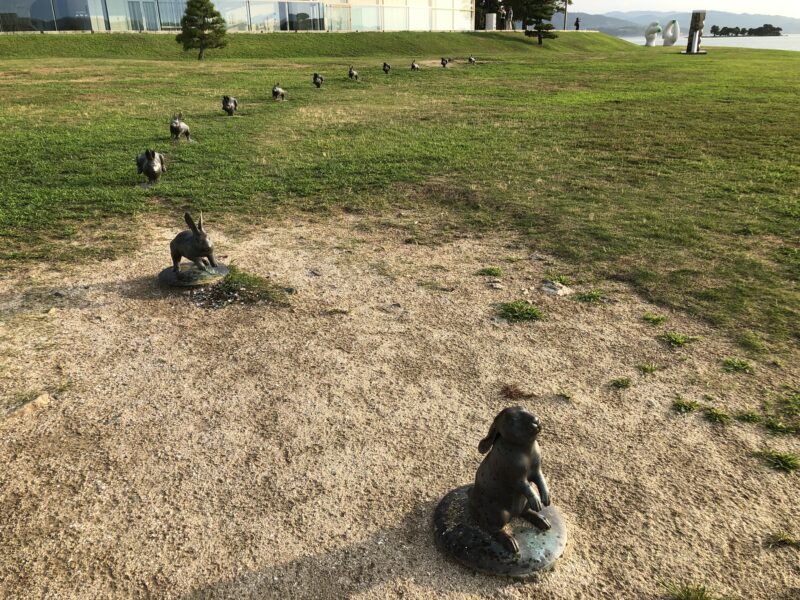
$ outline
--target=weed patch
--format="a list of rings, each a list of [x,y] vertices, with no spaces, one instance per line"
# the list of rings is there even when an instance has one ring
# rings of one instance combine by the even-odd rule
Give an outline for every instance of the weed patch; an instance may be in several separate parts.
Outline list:
[[[526,300],[518,300],[511,302],[501,304],[498,309],[498,315],[502,318],[510,322],[538,321],[542,319],[543,315],[542,311]]]
[[[658,337],[672,348],[678,348],[686,346],[687,344],[700,340],[699,336],[695,336],[687,335],[672,331],[668,331]]]
[[[748,361],[737,358],[727,358],[723,360],[722,367],[725,372],[732,373],[741,373],[752,374],[754,371],[752,366]]]
[[[673,401],[672,406],[673,411],[679,414],[687,414],[695,411],[700,408],[701,405],[696,401],[688,400],[679,397]]]
[[[790,473],[796,471],[800,466],[800,457],[796,454],[788,452],[782,452],[772,449],[766,449],[755,454],[755,455],[761,458],[772,468],[779,471]]]

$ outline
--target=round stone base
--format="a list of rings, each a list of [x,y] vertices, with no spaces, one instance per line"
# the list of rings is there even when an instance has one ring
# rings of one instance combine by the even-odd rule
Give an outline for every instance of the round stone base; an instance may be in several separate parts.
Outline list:
[[[158,283],[174,287],[186,287],[188,288],[208,285],[219,282],[228,273],[228,269],[225,265],[219,264],[215,267],[209,267],[207,271],[199,268],[193,263],[188,263],[184,262],[179,265],[179,272],[176,274],[171,266],[161,271],[158,276]]]
[[[486,574],[525,578],[551,568],[564,551],[567,541],[566,527],[558,510],[552,505],[545,507],[540,514],[550,522],[551,528],[544,532],[520,518],[512,521],[510,530],[519,545],[520,554],[512,554],[490,534],[479,527],[470,514],[469,505],[469,492],[473,486],[468,485],[453,490],[444,497],[437,507],[434,516],[435,535],[441,546],[458,561],[467,567]]]

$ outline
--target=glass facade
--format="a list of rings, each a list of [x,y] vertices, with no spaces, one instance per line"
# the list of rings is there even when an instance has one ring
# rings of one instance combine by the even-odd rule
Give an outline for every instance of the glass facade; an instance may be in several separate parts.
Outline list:
[[[298,2],[255,0],[216,0],[215,5],[226,21],[229,32],[325,31],[441,31],[473,29],[475,0],[339,0],[334,4],[319,2]],[[186,6],[186,0],[0,0],[0,32],[51,31],[177,31]]]

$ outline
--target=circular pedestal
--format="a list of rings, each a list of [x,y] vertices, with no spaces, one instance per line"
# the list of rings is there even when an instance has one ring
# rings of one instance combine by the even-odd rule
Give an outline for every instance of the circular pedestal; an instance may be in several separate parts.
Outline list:
[[[177,287],[196,287],[203,286],[215,283],[219,281],[228,273],[228,269],[225,265],[219,264],[215,267],[208,267],[208,270],[203,270],[199,268],[193,263],[181,263],[179,266],[179,272],[175,273],[171,266],[159,272],[158,279],[159,284]]]
[[[444,497],[437,507],[434,516],[435,535],[442,547],[459,562],[472,569],[488,574],[523,578],[532,576],[540,571],[550,569],[562,554],[567,542],[566,527],[558,510],[552,505],[544,508],[540,514],[550,522],[552,528],[543,532],[533,525],[520,519],[512,521],[510,529],[520,548],[520,554],[511,553],[488,533],[479,527],[470,514],[468,496],[472,485],[454,489]]]

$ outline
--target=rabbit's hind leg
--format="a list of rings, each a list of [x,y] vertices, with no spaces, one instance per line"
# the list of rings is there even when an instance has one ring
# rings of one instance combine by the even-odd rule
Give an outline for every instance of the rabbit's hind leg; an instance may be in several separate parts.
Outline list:
[[[173,272],[178,273],[179,271],[179,266],[182,256],[180,253],[173,250],[171,252],[171,256],[173,264]]]
[[[530,509],[528,509],[519,516],[529,522],[535,526],[540,530],[545,531],[551,528],[551,524],[543,517],[539,514]]]
[[[518,543],[515,538],[504,529],[497,531],[492,534],[496,541],[500,543],[507,551],[513,554],[518,555],[520,551]]]

